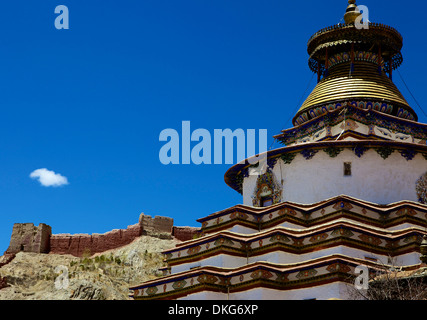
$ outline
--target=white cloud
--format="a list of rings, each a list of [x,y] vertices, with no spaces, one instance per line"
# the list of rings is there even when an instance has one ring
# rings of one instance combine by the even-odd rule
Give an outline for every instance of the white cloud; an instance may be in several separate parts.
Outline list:
[[[38,180],[42,186],[46,186],[47,187],[51,186],[56,187],[63,185],[67,185],[69,183],[68,182],[67,178],[58,173],[56,173],[45,168],[41,168],[33,171],[30,175],[30,177],[34,179],[38,179]]]

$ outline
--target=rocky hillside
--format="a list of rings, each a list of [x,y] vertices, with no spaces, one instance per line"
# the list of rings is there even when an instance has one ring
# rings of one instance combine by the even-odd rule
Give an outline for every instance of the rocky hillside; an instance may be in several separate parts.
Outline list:
[[[0,268],[0,277],[6,277],[9,286],[0,290],[0,300],[77,300],[81,299],[88,300],[124,300],[129,299],[128,287],[162,275],[158,270],[164,265],[161,251],[175,246],[180,241],[167,234],[155,234],[150,236],[141,236],[126,246],[94,255],[78,258],[71,255],[32,253],[19,252],[12,261]],[[5,256],[0,258],[0,265]]]

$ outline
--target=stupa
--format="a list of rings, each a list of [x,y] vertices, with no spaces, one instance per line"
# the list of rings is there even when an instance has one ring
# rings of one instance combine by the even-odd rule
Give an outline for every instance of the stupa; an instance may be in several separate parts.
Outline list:
[[[225,183],[243,195],[243,203],[196,220],[202,225],[199,236],[164,252],[167,266],[162,277],[131,287],[131,297],[142,300],[153,299],[347,299],[353,286],[357,267],[366,266],[371,272],[388,265],[398,266],[405,270],[414,270],[420,267],[420,245],[426,232],[427,204],[427,125],[417,122],[418,118],[392,80],[393,71],[404,61],[401,52],[403,41],[398,31],[387,25],[365,22],[365,27],[360,28],[360,14],[354,0],[350,0],[344,17],[345,23],[325,28],[315,33],[308,41],[309,68],[318,75],[318,82],[293,119],[294,127],[283,131],[274,137],[284,146],[267,152],[266,169],[259,175],[249,174],[257,166],[245,161],[231,167],[225,174]]]

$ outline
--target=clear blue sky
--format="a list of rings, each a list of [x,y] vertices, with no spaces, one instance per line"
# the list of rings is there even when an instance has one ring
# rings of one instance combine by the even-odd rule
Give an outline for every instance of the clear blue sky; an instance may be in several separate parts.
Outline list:
[[[273,142],[271,137],[282,129],[291,127],[291,119],[312,75],[308,68],[306,46],[308,38],[321,28],[341,22],[347,4],[347,0],[310,1],[260,0],[95,0],[79,1],[24,0],[0,2],[0,166],[0,254],[7,249],[14,222],[47,223],[55,233],[102,233],[136,223],[140,213],[173,217],[176,225],[199,226],[196,219],[242,202],[241,196],[224,183],[224,174],[230,165],[187,165],[165,166],[160,163],[158,155],[163,143],[159,142],[159,133],[166,128],[180,129],[182,121],[191,121],[192,129],[268,129],[269,144]],[[372,0],[358,1],[370,8],[370,21],[388,24],[398,29],[404,37],[404,62],[400,70],[420,104],[427,110],[426,78],[427,68],[423,59],[427,50],[425,24],[426,2],[417,0],[400,1]],[[61,187],[44,187],[28,176],[38,168],[46,168],[67,177],[69,184]],[[68,6],[70,15],[70,30],[58,30],[54,28],[55,7],[62,4]],[[395,82],[419,116],[421,123],[427,121],[395,73]]]

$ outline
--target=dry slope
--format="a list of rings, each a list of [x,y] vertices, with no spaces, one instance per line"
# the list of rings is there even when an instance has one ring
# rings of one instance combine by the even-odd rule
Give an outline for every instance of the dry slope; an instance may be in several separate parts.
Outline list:
[[[159,252],[175,246],[180,241],[165,234],[151,236],[141,236],[126,246],[91,256],[79,258],[70,255],[44,254],[19,252],[11,262],[0,268],[0,277],[7,277],[7,282],[10,286],[0,290],[0,300],[15,300],[19,299],[34,300],[76,300],[80,299],[91,300],[128,300],[129,286],[160,276],[158,269],[163,266],[163,255]]]

